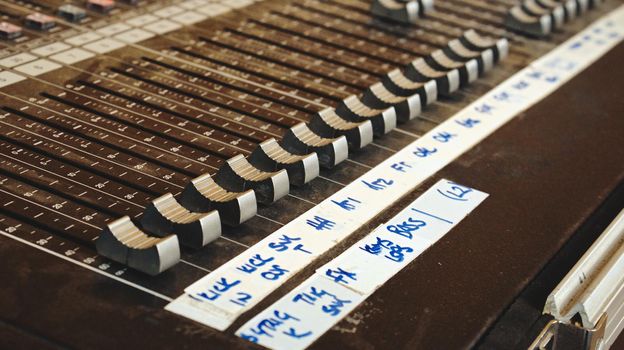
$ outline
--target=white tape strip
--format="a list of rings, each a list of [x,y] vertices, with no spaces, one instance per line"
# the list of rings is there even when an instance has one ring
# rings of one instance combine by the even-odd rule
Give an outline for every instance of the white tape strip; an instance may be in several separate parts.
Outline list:
[[[510,120],[516,115],[542,99],[604,54],[624,37],[624,6],[621,6],[528,67],[524,69],[458,113],[318,205],[273,233],[241,254],[184,290],[192,299],[208,306],[194,309],[193,319],[220,330],[227,328],[239,315],[248,310],[319,256],[359,228],[397,200]],[[183,304],[190,299],[183,295],[180,300],[167,309],[188,316],[189,305]]]
[[[293,350],[302,349],[309,345],[362,302],[367,297],[333,282],[317,274],[316,273],[291,292],[248,322],[236,333],[239,337],[264,346],[271,349],[286,349]]]
[[[488,194],[445,180],[440,180],[433,186],[388,222],[375,230],[324,266],[318,269],[314,275],[292,291],[249,321],[236,332],[238,336],[272,349],[296,350],[305,348],[327,331],[389,279],[396,274],[425,250],[446,234],[486,198]]]

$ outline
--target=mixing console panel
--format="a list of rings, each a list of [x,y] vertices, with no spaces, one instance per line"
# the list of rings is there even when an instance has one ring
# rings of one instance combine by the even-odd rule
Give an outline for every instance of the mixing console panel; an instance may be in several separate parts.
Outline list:
[[[600,4],[595,0],[545,1],[488,0],[384,1],[343,0],[265,1],[237,0],[87,0],[0,0],[0,231],[5,235],[152,295],[165,304],[184,293],[186,287],[215,270],[343,188],[456,113],[597,18],[617,7],[616,1]]]

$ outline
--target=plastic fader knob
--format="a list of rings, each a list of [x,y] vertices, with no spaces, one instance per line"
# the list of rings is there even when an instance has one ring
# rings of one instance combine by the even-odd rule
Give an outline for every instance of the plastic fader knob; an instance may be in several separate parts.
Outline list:
[[[397,118],[396,113],[393,107],[382,109],[374,109],[369,107],[362,102],[358,96],[352,95],[339,103],[335,110],[336,114],[347,121],[356,122],[360,122],[370,120],[372,124],[374,135],[379,136],[386,134],[396,127],[397,123]]]
[[[256,193],[256,198],[260,203],[267,204],[272,203],[288,194],[290,189],[289,182],[289,178],[286,170],[281,170],[274,172],[264,172],[255,167],[241,154],[231,158],[222,166],[214,177],[216,183],[230,191],[241,192],[251,189]]]
[[[371,6],[371,13],[375,16],[386,18],[402,23],[416,23],[420,15],[420,4],[415,0],[406,2],[394,0],[373,0]]]
[[[417,94],[421,100],[421,106],[425,106],[436,101],[438,93],[437,90],[437,83],[433,80],[420,82],[410,79],[399,69],[394,69],[382,78],[381,85],[390,92],[399,96],[409,97]],[[364,99],[368,96],[365,91],[363,98]]]
[[[360,149],[367,145],[373,141],[373,128],[370,121],[352,122],[345,120],[338,116],[333,108],[326,108],[315,115],[308,124],[309,128],[317,134],[326,138],[334,138],[342,136],[346,137],[349,148],[355,150]]]
[[[494,52],[492,48],[488,48],[481,51],[473,50],[467,47],[458,39],[454,39],[449,42],[446,47],[442,49],[448,57],[456,61],[466,62],[472,59],[476,60],[478,64],[478,73],[480,76],[491,69],[494,64]]]
[[[141,221],[142,228],[151,234],[160,237],[164,237],[171,233],[175,234],[178,238],[181,244],[193,248],[200,248],[217,239],[221,234],[221,223],[219,213],[215,210],[207,212],[192,212],[180,205],[173,195],[168,193],[152,201],[146,208]]]
[[[508,54],[509,48],[509,44],[507,39],[503,38],[496,40],[479,35],[475,30],[471,29],[464,32],[462,36],[457,39],[468,49],[478,51],[483,51],[489,49],[493,49],[494,59],[494,64],[505,58]]]
[[[22,34],[22,28],[19,26],[6,22],[0,22],[0,37],[1,39],[10,40],[15,39],[21,36]]]
[[[404,122],[412,119],[421,114],[423,102],[420,96],[416,93],[409,96],[402,96],[394,93],[389,90],[380,82],[374,84],[364,91],[360,99],[364,104],[374,109],[384,109],[393,106],[398,122]]]
[[[465,62],[453,60],[443,50],[439,49],[433,52],[428,56],[423,59],[429,64],[429,66],[437,70],[446,71],[457,70],[459,73],[460,87],[464,87],[478,78],[479,74],[479,66],[476,59],[471,59]]]
[[[603,0],[586,0],[584,1],[588,1],[588,7],[590,8],[594,8],[599,5],[603,3],[605,1]]]
[[[58,16],[59,16],[70,22],[78,22],[85,18],[87,15],[85,10],[79,7],[69,4],[64,4],[59,7],[57,11]]]
[[[589,9],[590,5],[590,0],[576,0],[577,6],[577,16],[579,16],[586,12]]]
[[[433,11],[434,9],[434,0],[418,0],[418,5],[419,3],[420,11],[419,9],[420,16],[423,16]],[[412,0],[398,0],[404,2],[410,2],[414,0]]]
[[[96,242],[96,247],[98,254],[142,272],[152,275],[156,275],[164,271],[178,263],[180,259],[180,250],[178,238],[174,235],[170,235],[162,238],[148,236],[135,225],[127,215],[110,223],[103,230]]]
[[[460,87],[460,74],[457,69],[453,69],[445,71],[436,69],[432,67],[426,62],[424,58],[420,58],[411,62],[404,71],[404,75],[411,80],[417,82],[425,83],[432,80],[436,81],[437,93],[439,95],[447,96],[449,95]]]
[[[307,183],[318,176],[320,171],[320,167],[317,154],[313,152],[303,155],[299,155],[293,154],[284,149],[275,139],[272,138],[261,143],[251,154],[248,158],[249,162],[257,168],[265,172],[275,172],[284,169],[287,171],[290,183],[299,186]]]
[[[505,26],[510,29],[515,30],[530,35],[538,37],[543,37],[548,35],[552,32],[553,28],[552,18],[548,13],[540,16],[535,16],[527,13],[519,6],[514,6],[509,11],[505,19]]]
[[[191,211],[198,212],[206,212],[215,209],[219,212],[220,218],[222,223],[233,226],[240,224],[256,215],[257,211],[257,203],[255,193],[252,189],[240,192],[232,192],[225,189],[216,183],[209,174],[204,174],[194,179],[186,186],[181,195],[179,201],[181,205]]]
[[[409,24],[417,22],[418,18],[433,10],[433,0],[373,0],[371,4],[371,13],[375,16],[386,18],[397,22]]]
[[[328,138],[322,137],[311,130],[307,124],[303,123],[299,123],[288,130],[283,136],[281,144],[285,149],[294,154],[307,154],[311,152],[316,152],[321,166],[325,168],[331,168],[348,158],[348,143],[346,137],[342,136],[334,138]]]
[[[524,12],[531,16],[537,17],[546,16],[550,16],[551,30],[553,32],[556,28],[560,28],[563,24],[564,18],[564,11],[562,6],[560,6],[555,9],[551,9],[546,7],[539,4],[533,0],[525,0],[521,2],[520,6]]]
[[[55,19],[52,17],[44,14],[38,13],[32,13],[25,17],[25,25],[30,28],[41,31],[46,31],[55,27],[56,23]]]
[[[524,10],[528,13],[533,15],[540,16],[544,14],[550,14],[553,24],[554,28],[560,28],[564,23],[566,19],[565,8],[563,3],[561,3],[549,0],[524,0],[521,5]]]
[[[566,22],[571,20],[580,15],[580,3],[575,0],[564,0],[560,2],[552,0],[539,0],[538,3],[544,6],[552,6],[558,4],[562,4],[564,9],[565,19]],[[587,3],[587,0],[584,1]]]
[[[97,11],[102,13],[106,13],[109,12],[114,9],[116,5],[114,0],[87,0],[86,3],[87,8],[91,10]]]

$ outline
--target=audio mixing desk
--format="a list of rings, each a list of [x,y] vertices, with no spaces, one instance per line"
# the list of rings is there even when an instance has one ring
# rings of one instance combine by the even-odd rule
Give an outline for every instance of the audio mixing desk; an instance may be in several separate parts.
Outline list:
[[[624,215],[617,216],[624,207],[624,44],[624,7],[619,0],[300,0],[124,0],[0,0],[0,299],[0,349],[80,348],[281,349],[624,349],[618,335],[624,325]]]

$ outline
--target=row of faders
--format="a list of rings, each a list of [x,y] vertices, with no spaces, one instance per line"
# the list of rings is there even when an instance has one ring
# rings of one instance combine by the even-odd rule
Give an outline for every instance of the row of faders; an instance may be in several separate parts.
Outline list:
[[[548,35],[557,29],[562,27],[564,23],[569,21],[576,17],[581,15],[591,8],[599,4],[600,0],[524,0],[520,4],[515,6],[510,9],[505,19],[505,24],[507,28],[528,35],[538,37],[543,37]]]
[[[383,18],[402,23],[415,23],[421,17],[432,11],[434,6],[433,0],[373,0],[371,4],[371,12],[374,16]]]
[[[423,107],[437,100],[438,96],[446,96],[475,80],[508,54],[508,44],[506,39],[495,40],[481,36],[471,29],[424,58],[418,58],[402,69],[395,69],[360,94],[345,98],[334,108],[321,109],[308,123],[302,123],[292,127],[280,141],[272,140],[263,143],[247,158],[239,155],[231,159],[212,177],[206,174],[194,179],[177,199],[171,194],[166,194],[152,201],[145,210],[137,226],[128,216],[110,223],[97,241],[98,253],[111,259],[150,274],[156,274],[173,265],[181,254],[177,243],[198,249],[217,239],[221,233],[221,222],[231,225],[241,223],[255,214],[256,202],[271,203],[288,193],[288,185],[305,183],[318,174],[318,166],[331,166],[345,158],[347,154],[337,156],[336,141],[344,142],[344,148],[359,149],[372,142],[374,136],[382,136],[396,127],[397,123],[412,119],[419,115]],[[289,181],[291,177],[300,178],[296,181]],[[312,175],[310,168],[317,168]]]
[[[418,39],[400,44],[413,49],[411,53],[396,56],[395,52],[378,51],[390,64],[361,60],[354,54],[332,58],[348,67],[367,64],[358,70],[340,69],[337,64],[308,65],[306,56],[291,56],[282,49],[270,50],[265,41],[285,40],[274,28],[284,28],[323,41],[329,32],[308,31],[311,21],[326,23],[320,17],[304,16],[305,21],[287,17],[304,15],[292,6],[281,16],[270,15],[251,19],[243,24],[234,18],[213,19],[208,25],[229,28],[217,32],[191,27],[143,43],[150,47],[171,48],[171,42],[189,42],[188,37],[199,38],[197,45],[176,52],[189,51],[195,55],[209,55],[215,62],[201,60],[201,67],[219,69],[237,58],[243,64],[230,71],[235,74],[242,69],[253,73],[245,78],[264,85],[262,76],[279,81],[286,76],[290,87],[271,85],[292,94],[293,85],[305,88],[305,104],[291,97],[286,101],[300,109],[288,108],[280,102],[283,96],[213,73],[210,78],[229,85],[226,89],[204,79],[205,74],[199,66],[182,65],[168,56],[159,56],[133,45],[112,54],[97,43],[114,43],[112,38],[99,39],[98,33],[107,33],[121,39],[129,39],[128,34],[113,32],[107,27],[96,30],[96,42],[66,41],[80,49],[57,43],[32,50],[34,54],[49,57],[48,61],[29,54],[20,54],[20,63],[11,58],[0,64],[29,75],[33,72],[39,79],[12,86],[12,96],[3,102],[4,117],[2,135],[12,143],[26,144],[38,152],[47,144],[37,142],[40,137],[56,138],[61,135],[66,146],[56,142],[50,154],[81,167],[80,180],[90,185],[88,194],[77,193],[80,202],[87,202],[98,211],[84,235],[78,237],[70,222],[58,228],[61,233],[90,246],[96,241],[101,254],[139,270],[155,274],[168,267],[180,251],[179,245],[200,248],[210,243],[210,251],[227,239],[228,227],[220,237],[222,225],[236,225],[256,217],[257,203],[269,204],[286,195],[291,187],[307,183],[318,175],[321,167],[330,168],[345,159],[351,152],[371,143],[374,134],[381,135],[393,129],[397,123],[417,116],[422,106],[470,81],[493,64],[497,50],[481,50],[479,44],[484,39],[471,32],[452,31],[429,47],[415,49]],[[44,32],[25,27],[20,42],[53,34],[70,25],[57,17],[55,25]],[[2,11],[13,11],[7,23],[20,24],[32,12],[8,5]],[[118,188],[106,200],[131,199],[128,207],[105,202],[100,188]],[[43,89],[35,106],[30,104],[25,109],[21,101],[31,99],[35,84]],[[32,9],[52,17],[63,4],[59,1],[54,5]],[[57,193],[67,194],[65,183],[52,182],[41,185]],[[35,66],[59,70],[58,74],[42,74]],[[68,204],[63,204],[58,214],[74,215]],[[87,19],[105,17],[87,7]],[[152,250],[155,254],[130,254],[130,249]],[[83,54],[81,62],[64,53],[57,50]],[[368,3],[359,10],[368,24]],[[66,145],[72,146],[81,157],[70,157]],[[269,71],[265,62],[278,62],[286,58],[288,65],[272,64]],[[304,39],[287,41],[296,48]],[[369,69],[376,72],[375,76],[358,73]],[[145,24],[144,29],[158,31],[153,24]],[[106,160],[96,160],[96,154],[107,154]],[[368,47],[351,50],[363,55]],[[242,55],[252,51],[257,54],[252,59]],[[333,81],[348,81],[344,89]],[[254,105],[253,115],[248,115],[249,105]],[[334,37],[346,46],[350,41]],[[410,67],[386,73],[410,63]],[[15,128],[33,130],[21,134]],[[175,243],[163,244],[154,237]],[[254,92],[253,97],[236,91]],[[321,9],[323,3],[309,2]],[[335,80],[318,80],[317,75]],[[97,241],[100,232],[107,238]],[[324,49],[309,54],[322,55]],[[361,27],[349,25],[346,31]],[[257,40],[244,39],[257,34]],[[142,32],[128,27],[130,33]],[[91,125],[81,126],[87,118]],[[264,106],[270,97],[270,109]],[[424,57],[413,62],[413,56]],[[313,107],[308,101],[318,101]]]
[[[52,29],[56,26],[56,22],[54,18],[50,16],[36,12],[28,15],[23,20],[24,25],[28,28],[39,31],[48,31]],[[13,40],[20,38],[23,34],[23,29],[19,25],[5,21],[1,21],[0,24],[0,39]]]

